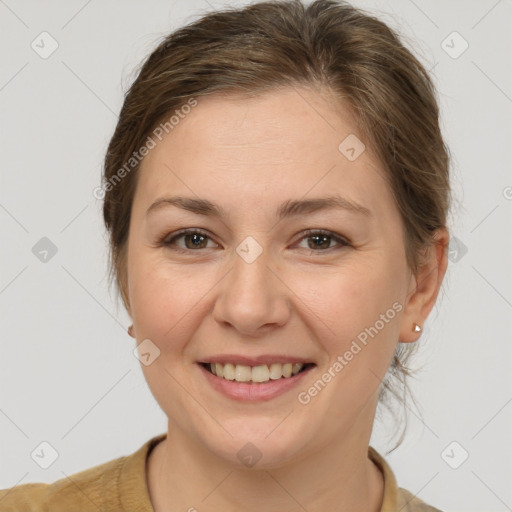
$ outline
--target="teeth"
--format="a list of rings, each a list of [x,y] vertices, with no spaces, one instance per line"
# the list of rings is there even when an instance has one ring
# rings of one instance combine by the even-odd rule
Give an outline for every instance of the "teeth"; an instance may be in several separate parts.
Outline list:
[[[263,383],[272,380],[277,380],[281,378],[288,378],[299,373],[303,369],[305,365],[301,363],[287,363],[283,364],[277,363],[273,363],[269,365],[250,366],[238,364],[234,365],[230,363],[224,364],[216,363],[212,363],[208,365],[212,374],[230,381]]]
[[[227,380],[235,380],[235,365],[229,363],[225,365],[220,365],[221,367],[223,366],[222,370],[223,374],[223,378]]]
[[[251,380],[254,382],[265,382],[269,381],[270,375],[269,369],[267,365],[261,365],[252,368]]]
[[[235,370],[235,380],[239,382],[249,382],[251,379],[252,374],[251,369],[251,367],[243,365],[238,365],[237,363]]]
[[[303,367],[304,365],[300,363],[294,363],[292,367],[292,375],[296,375]]]
[[[272,363],[269,368],[270,370],[270,379],[275,380],[280,379],[282,376],[282,365],[278,363]]]

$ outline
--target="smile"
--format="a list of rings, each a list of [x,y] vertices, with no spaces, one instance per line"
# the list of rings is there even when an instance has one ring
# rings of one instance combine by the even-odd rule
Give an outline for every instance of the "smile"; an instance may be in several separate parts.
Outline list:
[[[219,362],[220,357],[215,358],[215,362],[201,362],[197,364],[209,387],[223,396],[236,401],[249,402],[268,401],[295,389],[317,365],[315,363],[301,362],[270,362],[263,364],[262,360],[254,361],[247,361],[243,364],[237,362],[240,358],[229,357],[232,362]]]

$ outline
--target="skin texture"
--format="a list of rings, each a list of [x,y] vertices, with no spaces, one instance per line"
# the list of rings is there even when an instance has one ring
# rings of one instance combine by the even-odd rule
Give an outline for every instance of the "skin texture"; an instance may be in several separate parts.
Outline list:
[[[148,485],[155,510],[287,511],[305,508],[310,512],[330,510],[380,511],[383,486],[381,474],[367,456],[380,383],[390,364],[398,341],[413,342],[421,335],[412,331],[413,321],[422,326],[433,306],[446,269],[447,231],[438,231],[439,245],[431,247],[425,266],[413,277],[406,263],[402,222],[381,168],[368,149],[351,162],[337,148],[348,135],[358,133],[349,111],[324,92],[289,87],[249,99],[215,96],[199,99],[196,107],[144,158],[133,204],[128,244],[127,273],[129,307],[137,343],[148,338],[160,349],[160,356],[151,364],[142,368],[151,391],[168,418],[168,438],[154,449],[148,461]],[[244,403],[223,396],[209,385],[196,362],[213,355],[228,353],[247,355],[282,354],[305,358],[317,364],[299,387],[266,402]],[[396,301],[403,307],[306,406],[298,402],[297,394],[310,388],[365,328],[372,326]],[[277,221],[276,210],[286,200],[327,197],[336,193],[371,210],[370,216],[339,209],[321,211]],[[175,195],[207,199],[226,209],[227,217],[219,219],[167,206],[146,214],[146,210],[158,198]],[[249,265],[235,250],[248,236],[254,237],[264,252]],[[248,441],[255,445],[263,457],[253,468],[244,467],[236,454]],[[160,242],[183,228],[202,228],[209,238],[180,237],[169,247]],[[317,243],[303,232],[308,229],[324,229],[351,242],[345,247],[332,238]]]

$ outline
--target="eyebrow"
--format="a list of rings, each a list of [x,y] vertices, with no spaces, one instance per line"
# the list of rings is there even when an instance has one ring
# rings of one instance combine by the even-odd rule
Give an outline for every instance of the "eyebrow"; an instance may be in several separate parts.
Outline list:
[[[315,198],[296,200],[289,200],[281,204],[277,212],[277,216],[279,220],[289,217],[308,214],[323,210],[342,209],[367,216],[372,216],[369,209],[361,205],[341,196],[336,195],[323,198]],[[206,199],[185,197],[181,196],[174,196],[172,197],[162,197],[153,202],[146,211],[146,215],[163,207],[168,206],[175,206],[196,214],[221,218],[227,217],[225,210],[218,205]]]

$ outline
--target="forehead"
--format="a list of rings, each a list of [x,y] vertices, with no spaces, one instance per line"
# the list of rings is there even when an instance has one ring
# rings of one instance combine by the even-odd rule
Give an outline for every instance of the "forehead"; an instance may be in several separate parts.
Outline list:
[[[340,102],[336,103],[332,96],[308,89],[287,88],[252,97],[214,96],[198,99],[198,104],[150,151],[141,164],[137,195],[146,206],[161,195],[174,193],[210,197],[214,202],[247,209],[261,205],[261,201],[281,203],[284,197],[296,199],[308,195],[317,196],[337,192],[369,207],[376,202],[384,204],[392,199],[382,169],[359,134],[351,111]]]

